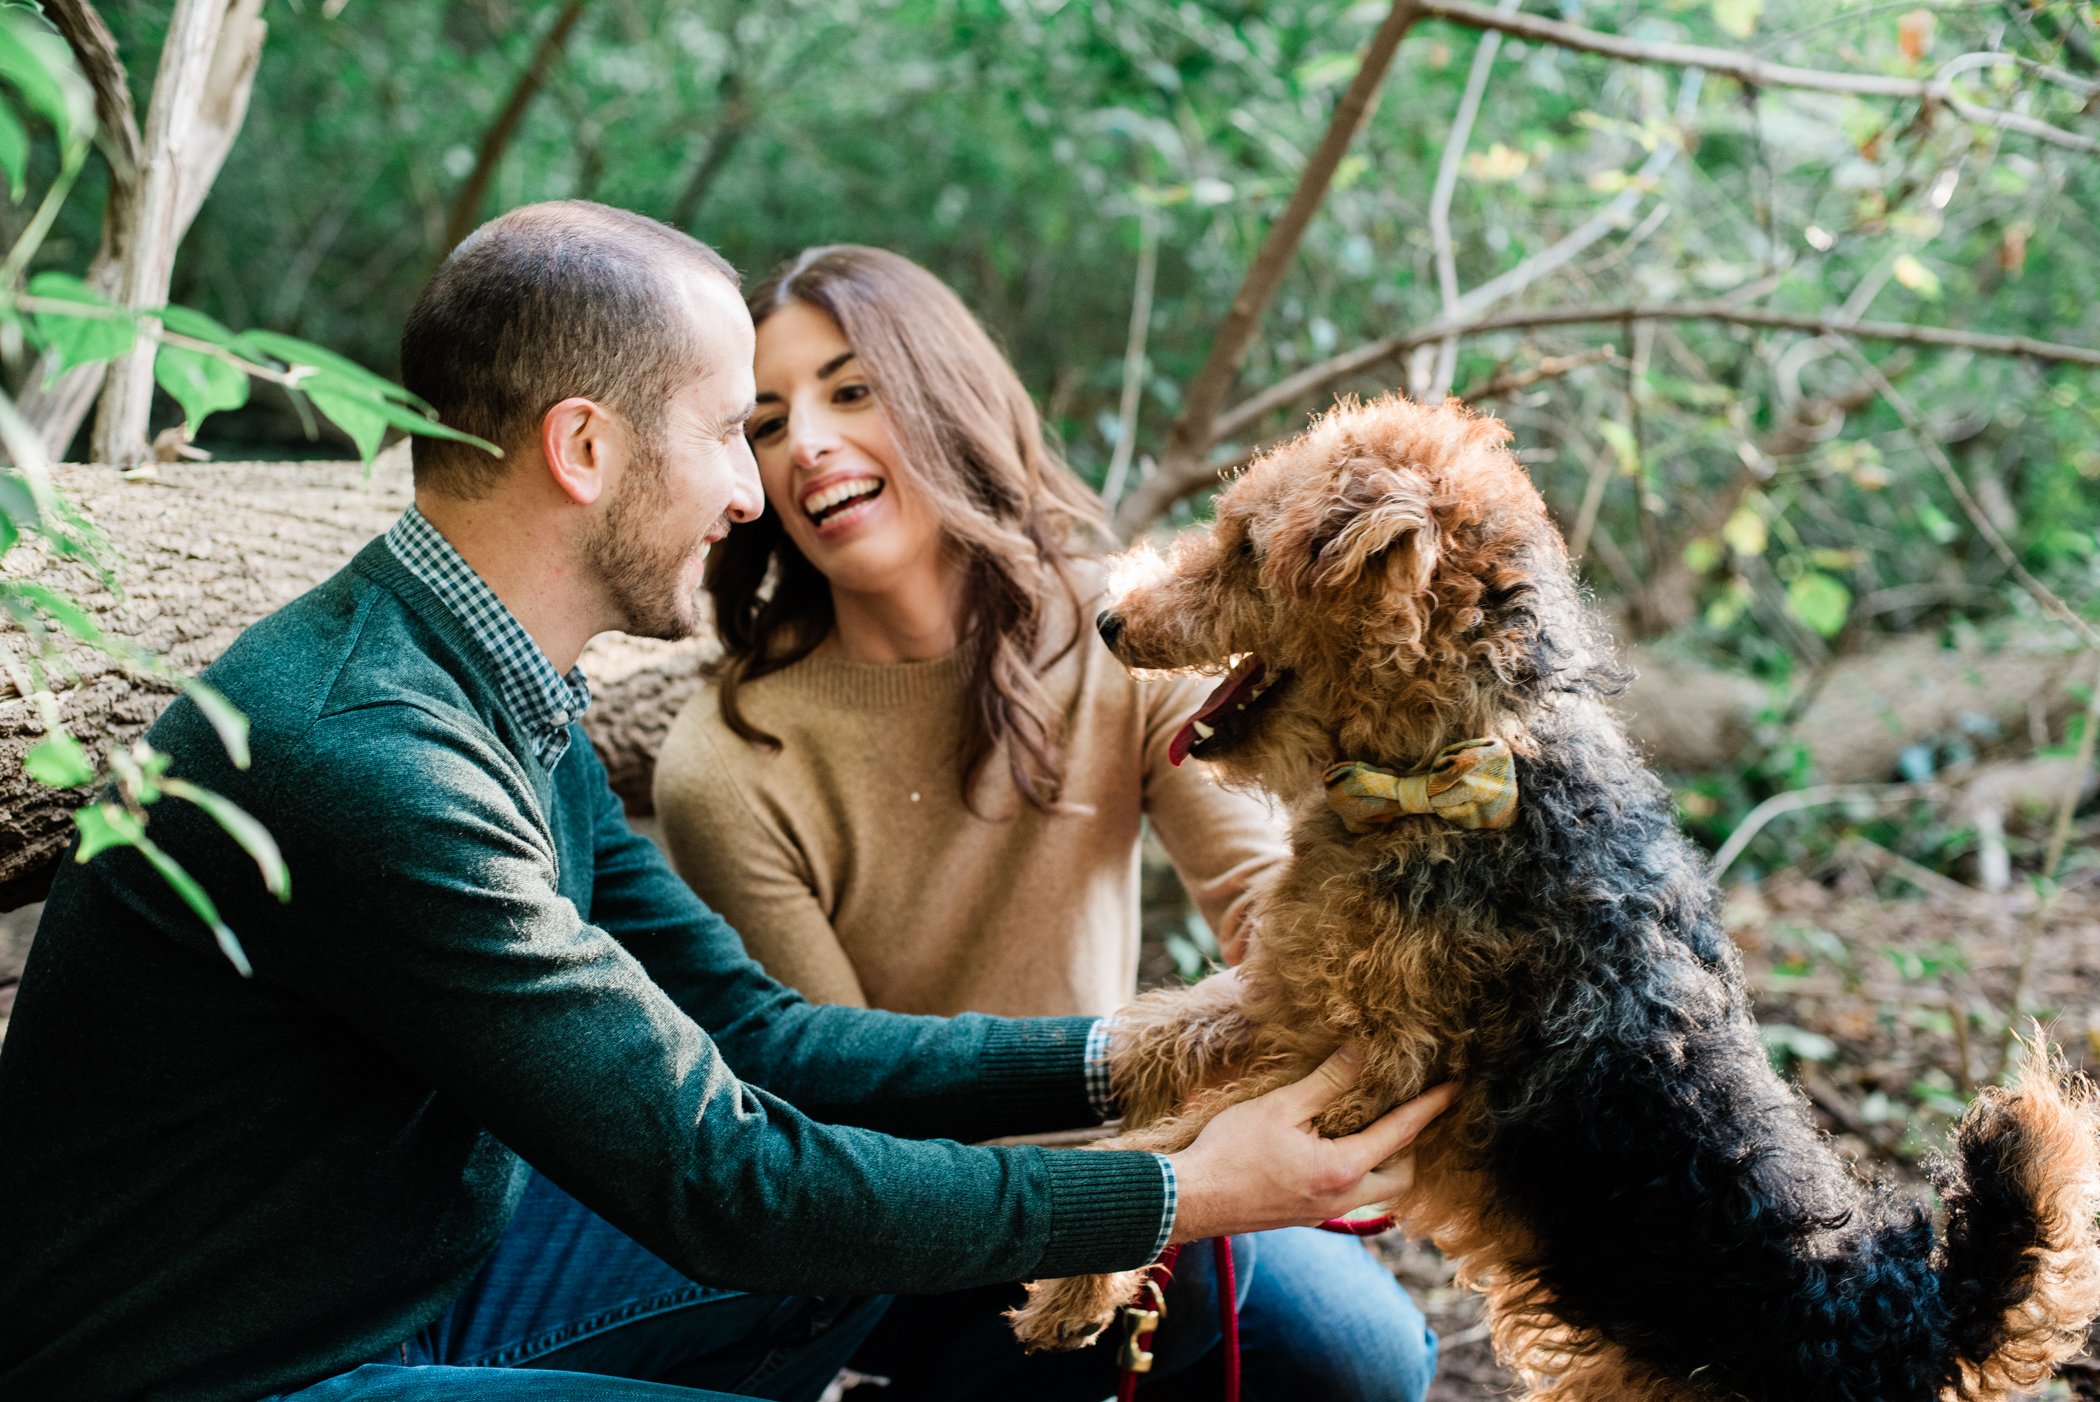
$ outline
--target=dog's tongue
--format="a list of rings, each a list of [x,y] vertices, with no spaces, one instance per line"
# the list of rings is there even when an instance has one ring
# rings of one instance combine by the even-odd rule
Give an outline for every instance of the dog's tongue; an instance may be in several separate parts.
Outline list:
[[[1198,733],[1199,724],[1213,734],[1224,718],[1230,714],[1242,696],[1260,685],[1265,674],[1265,663],[1257,656],[1249,654],[1240,661],[1209,696],[1202,707],[1183,725],[1170,742],[1169,757],[1171,765],[1179,766],[1199,741],[1209,735]]]

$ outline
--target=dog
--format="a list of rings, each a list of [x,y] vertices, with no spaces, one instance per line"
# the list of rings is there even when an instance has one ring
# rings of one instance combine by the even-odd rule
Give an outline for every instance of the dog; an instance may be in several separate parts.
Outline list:
[[[2092,1089],[2035,1040],[2017,1086],[1982,1093],[1936,1173],[1945,1226],[1905,1193],[1863,1182],[1835,1155],[1800,1096],[1769,1066],[1704,858],[1676,828],[1669,793],[1644,765],[1607,702],[1624,682],[1579,594],[1560,535],[1496,420],[1391,397],[1341,406],[1253,464],[1218,499],[1214,524],[1153,563],[1097,621],[1110,650],[1133,669],[1231,669],[1173,748],[1274,795],[1290,814],[1293,860],[1259,899],[1240,976],[1147,995],[1117,1015],[1109,1058],[1126,1130],[1101,1146],[1178,1151],[1223,1107],[1301,1077],[1345,1040],[1362,1048],[1361,1079],[1318,1123],[1323,1134],[1344,1135],[1434,1083],[1458,1080],[1460,1097],[1416,1142],[1413,1190],[1395,1207],[1406,1230],[1434,1241],[1483,1299],[1496,1350],[1533,1397],[1561,1402],[1888,1402],[1999,1398],[2036,1385],[2079,1348],[2100,1304],[2100,1125]],[[1140,1273],[1036,1282],[1013,1324],[1030,1347],[1073,1347],[1093,1339],[1134,1291]]]

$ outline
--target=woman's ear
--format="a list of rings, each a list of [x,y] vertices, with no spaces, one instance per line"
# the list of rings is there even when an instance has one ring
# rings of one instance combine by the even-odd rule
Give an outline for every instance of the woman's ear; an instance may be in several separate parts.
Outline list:
[[[1326,489],[1297,503],[1278,521],[1268,544],[1267,569],[1285,592],[1300,597],[1353,589],[1375,574],[1399,588],[1418,592],[1426,588],[1435,568],[1438,543],[1427,487],[1418,474],[1382,464],[1359,462],[1347,464]]]

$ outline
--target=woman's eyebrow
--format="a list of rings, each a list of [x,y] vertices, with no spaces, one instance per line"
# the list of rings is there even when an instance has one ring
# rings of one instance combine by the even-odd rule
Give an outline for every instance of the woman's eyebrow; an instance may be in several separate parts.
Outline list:
[[[849,349],[823,364],[817,371],[817,379],[826,380],[833,376],[848,362],[856,358],[856,352]],[[756,397],[756,404],[780,403],[784,401],[780,394],[770,391],[760,391]]]

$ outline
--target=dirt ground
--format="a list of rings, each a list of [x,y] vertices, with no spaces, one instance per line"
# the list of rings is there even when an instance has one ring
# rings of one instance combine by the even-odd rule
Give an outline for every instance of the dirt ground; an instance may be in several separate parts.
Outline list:
[[[1892,874],[1886,859],[1863,851],[1816,877],[1788,874],[1732,891],[1727,915],[1756,995],[1757,1011],[1776,1058],[1801,1084],[1841,1153],[1922,1193],[1924,1158],[1945,1144],[1953,1119],[1976,1086],[1996,1080],[2005,1056],[2007,1016],[2016,983],[2027,1015],[2040,1017],[2074,1065],[2100,1062],[2100,871],[2080,871],[2046,904],[2027,891],[1990,899],[1943,879],[1927,894],[1905,885],[1926,873]],[[1427,1245],[1386,1238],[1376,1246],[1422,1305],[1442,1338],[1441,1364],[1430,1402],[1468,1402],[1511,1395],[1516,1380],[1495,1363],[1474,1297],[1453,1287],[1446,1263]],[[2100,1357],[2071,1364],[2041,1397],[2100,1398]]]

